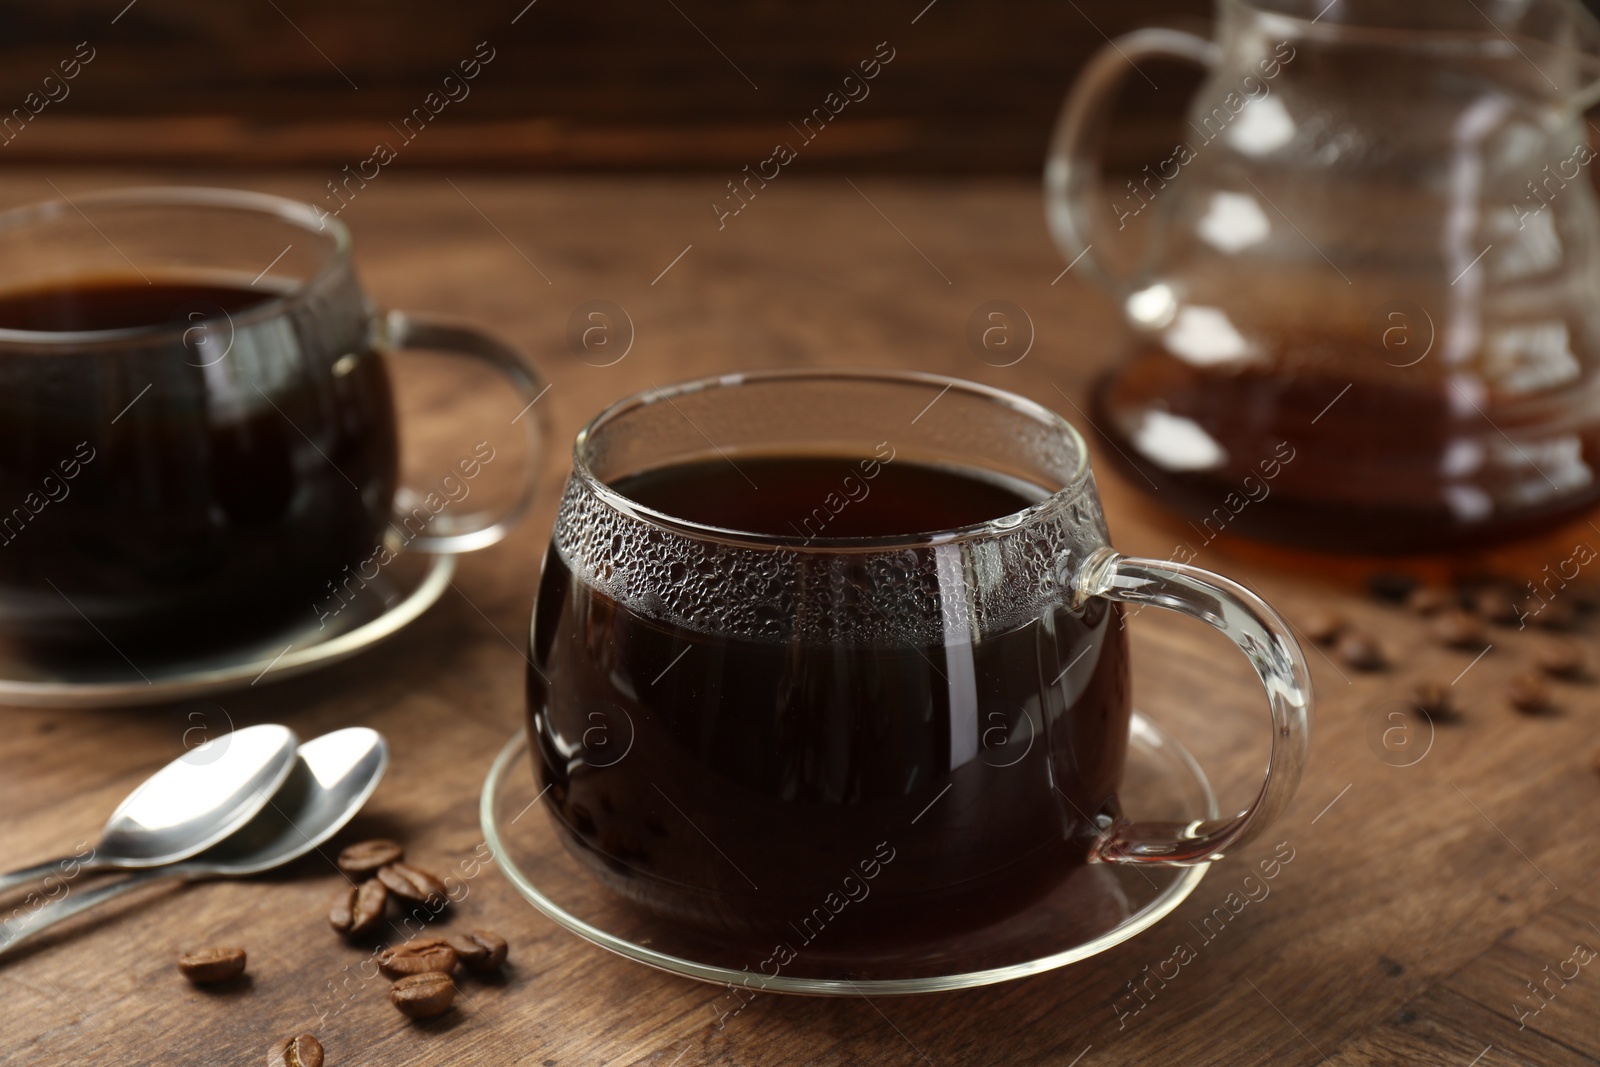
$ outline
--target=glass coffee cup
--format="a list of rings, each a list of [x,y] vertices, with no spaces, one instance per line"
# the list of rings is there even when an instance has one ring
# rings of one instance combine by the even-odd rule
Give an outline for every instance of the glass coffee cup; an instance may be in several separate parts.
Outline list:
[[[652,914],[764,955],[778,939],[792,951],[887,953],[980,929],[1026,908],[1090,863],[1190,865],[1210,861],[1258,835],[1289,803],[1306,754],[1312,698],[1303,656],[1280,616],[1247,589],[1192,566],[1123,557],[1110,548],[1083,441],[1066,421],[1029,400],[979,385],[913,373],[801,371],[727,376],[644,393],[610,407],[580,432],[534,609],[528,686],[534,769],[564,844],[599,882]],[[1130,678],[1122,603],[1164,606],[1215,625],[1244,651],[1267,689],[1273,744],[1266,780],[1250,808],[1216,822],[1150,823],[1122,810],[1117,796],[1128,742]]]
[[[161,187],[81,195],[0,213],[0,637],[47,654],[87,650],[178,655],[254,638],[292,621],[307,625],[329,613],[400,551],[455,554],[501,539],[531,501],[537,464],[529,462],[523,486],[505,513],[457,515],[452,492],[412,493],[398,486],[398,438],[385,355],[414,348],[487,362],[531,402],[544,387],[534,366],[517,350],[471,327],[374,308],[356,280],[348,229],[309,206],[270,195],[225,189]],[[452,484],[475,477],[487,456],[466,450],[448,472]],[[524,421],[536,450],[540,432],[536,410]]]

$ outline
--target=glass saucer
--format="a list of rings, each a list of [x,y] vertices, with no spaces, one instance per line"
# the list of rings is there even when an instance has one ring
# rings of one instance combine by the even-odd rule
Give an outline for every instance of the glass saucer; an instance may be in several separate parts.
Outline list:
[[[533,907],[571,932],[619,955],[686,977],[768,991],[821,995],[905,994],[971,987],[1014,979],[1070,964],[1104,951],[1144,931],[1177,907],[1203,879],[1208,864],[1185,868],[1099,864],[1081,868],[1051,894],[1008,919],[909,956],[815,959],[802,951],[774,977],[760,971],[762,953],[725,945],[657,918],[606,891],[569,855],[546,812],[535,811],[543,796],[535,787],[526,731],[519,731],[498,754],[484,783],[480,801],[481,828],[502,872]],[[1215,799],[1203,772],[1185,749],[1144,715],[1134,712],[1122,796],[1124,808],[1141,819],[1200,820],[1218,817]]]
[[[139,655],[134,663],[109,648],[100,656],[76,650],[51,663],[0,640],[0,705],[79,708],[145,705],[192,698],[292,676],[343,660],[384,640],[408,625],[439,599],[455,571],[456,555],[405,554],[397,557],[322,626],[308,609],[305,620],[243,645],[197,655],[161,659]]]

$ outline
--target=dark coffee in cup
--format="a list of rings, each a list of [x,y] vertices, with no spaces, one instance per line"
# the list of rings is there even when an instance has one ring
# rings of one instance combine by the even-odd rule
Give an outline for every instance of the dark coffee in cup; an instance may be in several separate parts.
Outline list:
[[[381,539],[396,485],[397,447],[389,380],[357,299],[343,316],[324,305],[261,316],[283,293],[194,276],[144,279],[132,274],[86,277],[0,295],[0,331],[128,333],[125,344],[109,339],[85,350],[0,356],[0,626],[26,643],[113,643],[130,654],[148,647],[197,647],[255,634],[298,615],[310,621],[312,605],[349,566],[369,557]]]
[[[612,888],[657,912],[721,933],[764,953],[777,937],[821,951],[864,942],[885,949],[957,933],[1004,916],[1049,891],[1086,860],[1097,815],[1114,813],[1128,734],[1129,688],[1126,644],[1116,604],[1096,599],[1077,611],[1063,606],[1003,633],[933,642],[895,639],[892,601],[845,595],[835,603],[879,636],[862,642],[786,641],[686,627],[623,604],[576,577],[558,548],[548,554],[534,622],[531,732],[553,807],[576,854]],[[631,502],[705,526],[779,537],[896,538],[976,526],[1022,511],[1048,496],[1046,490],[971,470],[877,457],[785,456],[694,461],[619,479],[612,487]],[[719,574],[672,573],[661,581],[705,584],[709,597],[765,596]]]
[[[472,328],[376,311],[357,282],[344,226],[290,200],[233,190],[156,188],[87,195],[0,214],[0,637],[70,663],[90,653],[136,665],[155,655],[186,655],[291,632],[296,640],[327,630],[328,603],[340,604],[403,546],[433,552],[463,551],[494,543],[527,503],[532,477],[511,514],[472,530],[458,520],[444,532],[432,521],[441,508],[396,508],[398,441],[386,355],[408,347],[458,353],[491,362],[531,401],[542,385],[523,356]],[[335,625],[357,626],[351,611]],[[459,444],[470,455],[476,435]]]
[[[1082,437],[1058,415],[1020,396],[930,374],[815,369],[727,375],[644,392],[611,405],[579,433],[532,616],[528,725],[541,800],[563,844],[598,881],[643,910],[635,943],[683,960],[747,959],[748,985],[804,972],[851,979],[886,961],[941,968],[941,959],[1056,924],[1115,915],[1128,904],[1109,879],[1085,876],[1085,864],[1201,865],[1254,836],[1288,804],[1305,756],[1310,707],[1306,666],[1287,626],[1250,590],[1195,567],[1123,556],[1111,548]],[[1256,803],[1229,817],[1164,821],[1123,812],[1119,795],[1132,723],[1123,602],[1172,608],[1214,626],[1244,651],[1265,687],[1273,723],[1272,763]]]
[[[200,277],[147,279],[133,274],[84,277],[0,293],[0,330],[63,333],[86,331],[115,331],[174,324],[187,327],[251,308],[281,294],[276,285],[257,288],[229,285]]]

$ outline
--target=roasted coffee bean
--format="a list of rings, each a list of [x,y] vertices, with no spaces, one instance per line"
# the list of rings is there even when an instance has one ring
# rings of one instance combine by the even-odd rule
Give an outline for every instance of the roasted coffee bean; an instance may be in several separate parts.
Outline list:
[[[343,887],[334,898],[329,915],[330,926],[337,932],[353,938],[364,937],[376,931],[382,923],[389,893],[383,882],[373,879],[356,886]]]
[[[1550,703],[1548,688],[1540,675],[1532,672],[1523,672],[1513,677],[1507,687],[1507,698],[1512,707],[1523,713],[1535,713],[1548,709]]]
[[[1439,719],[1448,718],[1453,715],[1452,689],[1449,685],[1435,681],[1429,680],[1416,683],[1412,690],[1413,700],[1419,710],[1429,719]]]
[[[309,1034],[303,1034],[296,1037],[287,1038],[274,1045],[268,1053],[267,1061],[268,1067],[322,1067],[324,1060],[323,1048],[315,1037]]]
[[[1417,586],[1417,580],[1409,575],[1397,573],[1376,573],[1368,578],[1367,584],[1370,594],[1377,599],[1393,603],[1402,603]]]
[[[397,979],[412,975],[430,972],[449,974],[454,970],[457,960],[457,953],[451,943],[439,938],[429,938],[408,942],[394,948],[384,950],[378,957],[378,966],[382,973],[391,979]]]
[[[1408,595],[1405,602],[1407,608],[1416,614],[1425,615],[1433,615],[1456,606],[1456,597],[1451,590],[1435,586],[1419,586]]]
[[[1458,610],[1450,610],[1436,617],[1432,625],[1432,630],[1437,639],[1451,647],[1465,649],[1481,649],[1487,642],[1485,628],[1481,619],[1470,613]]]
[[[1485,619],[1499,625],[1515,625],[1520,621],[1520,616],[1516,600],[1508,590],[1497,585],[1481,589],[1475,594],[1472,600],[1474,610]]]
[[[212,947],[184,953],[179,957],[178,968],[185,978],[196,984],[210,984],[228,981],[244,973],[246,966],[246,951],[235,947]]]
[[[337,860],[337,867],[347,876],[357,881],[373,876],[383,866],[402,861],[404,857],[403,848],[396,842],[386,839],[374,839],[353,844],[340,851]]]
[[[1533,658],[1537,666],[1547,674],[1560,677],[1574,677],[1583,674],[1585,661],[1581,650],[1572,642],[1556,639],[1549,639],[1539,643],[1534,650]]]
[[[1345,621],[1337,614],[1328,610],[1317,610],[1307,614],[1302,623],[1302,629],[1308,639],[1317,644],[1328,644],[1335,640],[1344,629]]]
[[[475,930],[465,934],[458,934],[447,939],[463,966],[477,972],[489,972],[499,969],[505,961],[508,951],[507,941],[495,934],[484,930]]]
[[[335,893],[330,904],[328,919],[330,926],[335,932],[348,935],[353,925],[359,886],[341,886]]]
[[[1570,597],[1541,601],[1537,599],[1530,599],[1523,602],[1522,607],[1527,622],[1545,629],[1566,630],[1576,622],[1576,609]]]
[[[1585,611],[1592,611],[1600,607],[1600,580],[1584,577],[1580,577],[1571,584],[1567,591],[1578,608]]]
[[[1368,671],[1381,669],[1385,664],[1385,658],[1381,646],[1370,636],[1362,632],[1353,630],[1345,633],[1338,641],[1336,648],[1337,655],[1348,665],[1359,670]]]
[[[457,990],[448,975],[436,972],[426,972],[408,976],[394,983],[390,992],[391,1002],[404,1014],[412,1018],[422,1019],[435,1017],[449,1010],[453,1005]]]
[[[377,879],[391,892],[403,900],[433,907],[441,907],[447,899],[447,889],[440,880],[428,873],[404,863],[394,863],[381,868],[377,873]]]

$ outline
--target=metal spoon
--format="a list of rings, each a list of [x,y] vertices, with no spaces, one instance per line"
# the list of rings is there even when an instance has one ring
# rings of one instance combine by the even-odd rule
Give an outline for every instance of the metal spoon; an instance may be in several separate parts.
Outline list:
[[[119,804],[104,827],[101,838],[87,858],[68,857],[25,868],[0,877],[0,892],[72,868],[81,872],[119,868],[145,868],[169,864],[192,857],[234,833],[260,813],[294,768],[298,737],[286,726],[269,724],[244,728],[197,745],[150,777]]]
[[[389,762],[388,744],[379,733],[364,727],[353,727],[327,734],[300,745],[293,772],[266,809],[231,837],[196,857],[167,867],[140,871],[121,881],[75,893],[0,924],[0,955],[52,925],[140,886],[165,878],[195,879],[255,875],[299,859],[333,836],[355,815],[376,788]]]

